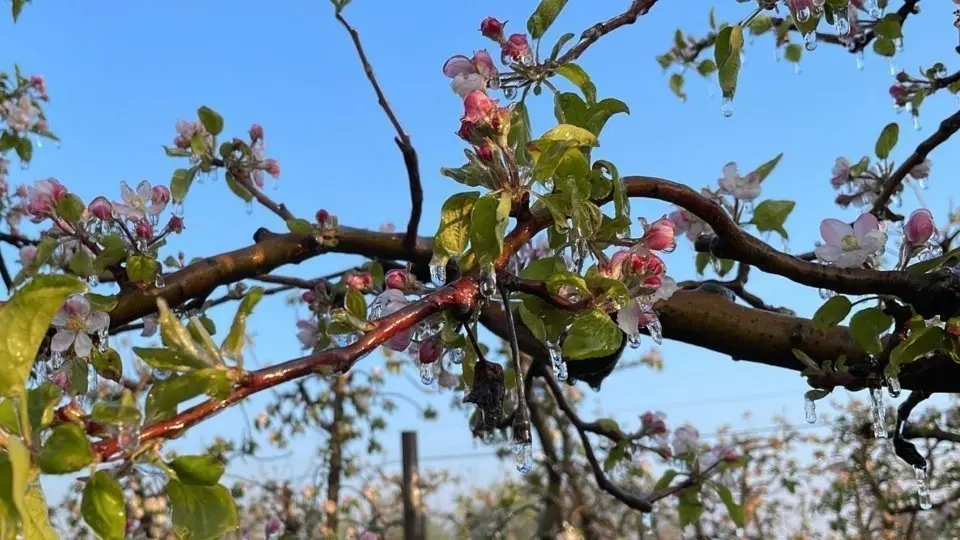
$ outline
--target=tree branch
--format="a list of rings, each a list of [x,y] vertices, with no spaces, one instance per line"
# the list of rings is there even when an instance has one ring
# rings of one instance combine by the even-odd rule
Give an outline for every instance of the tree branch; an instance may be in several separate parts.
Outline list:
[[[401,152],[403,157],[408,176],[412,207],[404,242],[405,249],[411,253],[415,251],[418,238],[418,228],[422,213],[423,195],[417,154],[408,135],[403,129],[387,100],[376,78],[372,67],[363,49],[358,32],[338,12],[335,16],[348,32],[354,44],[365,73],[377,96],[379,104],[392,124],[397,134],[395,141]]]
[[[2,280],[8,293],[12,292],[13,286],[13,281],[3,257],[2,250],[0,250],[0,277]]]
[[[582,33],[579,42],[558,58],[556,62],[560,65],[574,61],[578,58],[594,43],[604,36],[623,26],[630,25],[636,22],[639,17],[647,13],[658,0],[633,0],[627,11],[604,22],[598,23],[586,30]]]

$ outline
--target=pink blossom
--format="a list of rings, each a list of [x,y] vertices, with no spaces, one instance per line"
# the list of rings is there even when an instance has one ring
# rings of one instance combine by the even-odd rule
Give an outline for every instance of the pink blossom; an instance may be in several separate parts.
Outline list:
[[[84,358],[88,357],[92,348],[92,341],[89,335],[103,331],[109,326],[110,320],[106,313],[91,311],[90,303],[84,295],[76,295],[69,298],[53,320],[53,324],[58,330],[54,335],[51,341],[51,352],[60,353],[67,351],[72,345],[77,356]]]
[[[675,230],[676,226],[672,220],[666,217],[664,217],[655,221],[647,227],[641,240],[641,244],[648,249],[659,251],[668,251],[674,248],[676,244],[675,239]]]
[[[849,179],[851,166],[850,161],[843,157],[838,157],[832,170],[831,184],[834,188],[838,188],[844,185],[845,182]]]
[[[152,239],[153,235],[153,229],[150,223],[146,220],[142,220],[136,223],[135,232],[136,236],[141,239],[148,240]]]
[[[24,267],[30,267],[33,263],[35,259],[38,248],[33,245],[25,245],[19,249],[19,263]]]
[[[488,144],[482,144],[476,148],[477,157],[484,161],[488,162],[493,160],[494,155],[492,146]]]
[[[915,166],[910,170],[908,174],[913,178],[919,180],[928,178],[930,174],[932,162],[928,159],[924,159],[924,161],[919,164]]]
[[[371,286],[373,282],[371,274],[367,272],[351,272],[344,277],[345,284],[350,288],[360,291],[366,290]]]
[[[418,350],[418,357],[421,364],[431,364],[437,361],[442,354],[443,350],[442,344],[438,336],[435,336],[419,343]]]
[[[821,222],[820,231],[825,244],[816,248],[815,252],[818,258],[827,263],[832,263],[840,267],[858,267],[862,265],[872,256],[883,252],[886,241],[886,234],[880,231],[879,222],[872,214],[867,213],[860,216],[852,227],[845,222],[835,219],[826,219]]]
[[[176,123],[176,130],[178,134],[174,141],[174,145],[182,149],[192,149],[191,142],[195,135],[199,135],[204,142],[204,152],[209,150],[213,141],[213,137],[206,130],[201,122],[196,122],[184,120],[178,120]]]
[[[485,91],[490,81],[496,79],[499,75],[491,57],[486,50],[475,51],[473,58],[469,59],[462,55],[456,55],[448,59],[443,65],[443,73],[452,79],[451,84],[453,91],[462,97],[466,97],[471,91]]]
[[[98,219],[104,221],[108,221],[112,219],[113,211],[112,204],[104,197],[101,196],[96,198],[89,204],[88,209],[89,212]]]
[[[271,177],[275,179],[279,177],[281,171],[279,162],[275,159],[270,159],[264,160],[264,169]]]
[[[45,97],[47,93],[46,90],[44,77],[40,75],[34,75],[30,77],[30,81],[31,85],[35,88],[40,95]]]
[[[495,102],[489,98],[486,94],[478,90],[474,90],[467,95],[464,99],[464,115],[461,119],[466,122],[478,123],[488,118],[490,114],[496,107]]]
[[[386,273],[385,278],[385,284],[388,289],[395,289],[401,291],[410,291],[415,289],[417,284],[417,279],[408,272],[408,271],[400,269],[394,269]]]
[[[672,443],[673,449],[675,455],[681,455],[689,453],[695,453],[699,446],[699,439],[700,435],[698,430],[689,424],[685,424],[674,431],[673,439]]]
[[[504,57],[509,57],[517,62],[524,63],[530,59],[532,55],[531,49],[527,40],[526,34],[518,33],[510,36],[502,45],[502,53]]]
[[[67,189],[54,178],[49,178],[44,180],[38,181],[32,186],[27,188],[25,212],[31,216],[33,222],[38,223],[47,217],[53,215],[56,207],[56,203],[68,194]]]
[[[254,123],[249,130],[249,135],[252,141],[257,141],[263,139],[264,135],[263,127],[259,124]]]
[[[710,234],[713,230],[707,223],[695,215],[682,208],[678,208],[677,210],[669,214],[668,218],[675,223],[675,233],[680,234],[685,234],[689,241],[694,241],[700,236],[704,234]]]
[[[915,246],[922,245],[926,243],[931,237],[935,231],[936,227],[932,213],[926,209],[922,208],[914,211],[910,214],[904,227],[904,236],[907,242]]]
[[[380,316],[387,316],[407,306],[410,302],[403,293],[395,289],[388,289],[378,296],[374,302],[374,306],[379,306]],[[397,333],[384,343],[385,347],[399,352],[404,351],[409,348],[413,333],[413,329],[407,329]]]
[[[640,416],[644,432],[654,436],[664,434],[668,431],[665,422],[665,414],[661,412],[654,413],[649,411]]]
[[[166,200],[155,198],[155,190],[147,180],[143,180],[137,186],[135,192],[125,181],[121,183],[121,195],[123,203],[114,203],[114,210],[121,216],[131,221],[139,221],[159,215],[166,207],[170,199],[168,189],[165,196]]]
[[[617,322],[619,327],[626,335],[632,339],[636,339],[640,331],[641,327],[646,327],[658,319],[656,314],[653,310],[652,306],[636,299],[634,299],[626,306],[620,309],[617,314]]]
[[[721,192],[733,195],[735,198],[748,201],[757,198],[761,191],[761,180],[758,174],[752,172],[743,178],[739,174],[737,164],[732,161],[724,166],[723,171],[725,177],[718,181]]]
[[[166,205],[171,199],[171,194],[169,190],[166,186],[161,185],[157,185],[152,188],[151,202],[152,202],[156,205]]]
[[[503,36],[504,23],[493,17],[487,17],[481,22],[480,29],[483,36],[498,41],[502,40]]]
[[[171,216],[171,217],[166,227],[173,233],[180,234],[185,229],[184,222],[183,218],[179,216]]]
[[[319,209],[316,213],[315,217],[318,224],[323,224],[328,220],[330,216],[328,211],[324,209]]]
[[[301,297],[304,302],[308,304],[313,304],[317,298],[315,292],[311,290],[308,290],[303,293]]]

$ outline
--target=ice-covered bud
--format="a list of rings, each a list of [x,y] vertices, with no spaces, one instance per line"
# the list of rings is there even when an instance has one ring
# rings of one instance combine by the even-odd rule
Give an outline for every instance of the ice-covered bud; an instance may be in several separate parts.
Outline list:
[[[487,144],[482,144],[476,148],[476,153],[479,158],[484,161],[492,161],[494,156],[493,149],[491,145]]]
[[[502,45],[502,49],[503,55],[509,57],[517,62],[522,62],[532,56],[531,48],[527,40],[526,34],[518,33],[510,36]]]
[[[255,123],[250,127],[249,131],[249,135],[252,141],[255,142],[263,139],[264,135],[264,131],[262,126]]]
[[[442,344],[438,336],[436,336],[427,340],[420,342],[418,348],[418,357],[421,364],[430,364],[436,362],[442,354],[443,350]]]
[[[651,250],[660,251],[672,249],[675,245],[675,225],[673,221],[666,216],[657,220],[648,226],[641,241],[642,245]]]
[[[913,178],[919,180],[928,178],[930,174],[932,162],[928,159],[923,159],[925,160],[915,166],[910,170],[908,174]]]
[[[699,444],[699,431],[693,426],[687,424],[675,429],[672,443],[674,454],[679,455],[695,452]]]
[[[275,179],[279,177],[281,170],[280,165],[278,161],[274,159],[267,159],[264,163],[264,169],[271,177]]]
[[[344,279],[345,284],[350,288],[360,291],[368,289],[372,284],[372,277],[370,273],[366,272],[354,272],[345,276]]]
[[[904,227],[904,236],[907,242],[915,246],[925,244],[937,229],[931,212],[926,209],[922,208],[916,210],[911,213]]]
[[[102,196],[96,198],[88,205],[88,209],[91,214],[98,219],[104,221],[108,221],[112,219],[113,213],[113,207],[109,200]]]
[[[504,23],[493,17],[488,17],[483,19],[480,25],[480,30],[483,36],[496,41],[501,41],[503,38]]]
[[[329,219],[330,215],[328,211],[324,209],[321,209],[316,212],[315,217],[318,224],[323,224]]]
[[[171,195],[170,191],[166,186],[160,185],[152,186],[151,195],[151,200],[154,205],[166,205],[171,199]]]
[[[30,77],[30,83],[44,99],[47,95],[45,84],[45,78],[40,75],[34,75]]]
[[[641,420],[643,428],[643,432],[652,435],[661,435],[667,432],[665,421],[665,415],[662,413],[656,413],[648,411],[641,415]]]
[[[172,216],[169,221],[167,226],[170,231],[174,233],[179,234],[185,229],[184,222],[183,218],[179,216]]]
[[[19,262],[23,267],[27,267],[31,266],[36,256],[37,252],[37,247],[32,245],[27,245],[19,248]]]
[[[309,290],[302,293],[302,300],[308,304],[312,304],[317,300],[316,296],[315,291]]]
[[[147,240],[152,239],[153,235],[153,229],[151,224],[146,220],[141,220],[136,224],[135,231],[136,236],[141,239]]]
[[[402,291],[412,291],[418,289],[418,283],[415,277],[408,271],[401,269],[395,269],[386,273],[385,278],[385,282],[386,288]]]

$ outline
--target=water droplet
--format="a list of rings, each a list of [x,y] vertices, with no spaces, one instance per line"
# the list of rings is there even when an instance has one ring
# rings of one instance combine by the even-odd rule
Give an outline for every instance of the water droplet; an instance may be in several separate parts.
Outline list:
[[[97,275],[90,275],[87,280],[90,287],[93,288],[97,287],[100,283],[99,278]]]
[[[433,384],[436,379],[435,368],[436,361],[431,363],[423,364],[424,363],[419,364],[419,368],[420,376],[422,384],[429,386]]]
[[[482,439],[484,443],[489,444],[493,443],[495,439],[495,434],[493,430],[491,430],[483,433]]]
[[[517,93],[517,91],[515,87],[503,87],[503,93],[505,98],[509,100],[511,100],[515,98]]]
[[[919,115],[917,114],[913,114],[912,117],[914,129],[917,131],[921,131],[921,125],[919,121]]]
[[[446,266],[445,261],[443,264],[433,261],[429,265],[431,279],[432,283],[438,287],[444,286],[446,282]]]
[[[146,240],[137,238],[136,243],[136,249],[141,252],[143,252],[147,250],[147,244]]]
[[[248,215],[252,215],[253,211],[253,204],[252,200],[246,203],[245,212]]]
[[[889,71],[891,76],[896,76],[897,72],[897,67],[894,60],[894,57],[888,57],[888,61]]]
[[[516,461],[516,465],[517,469],[521,474],[525,474],[529,473],[533,466],[533,455],[532,444],[528,442],[521,442],[519,443],[515,443],[513,448]]]
[[[178,202],[173,205],[172,212],[173,216],[178,217],[184,217],[184,206],[182,202]]]
[[[647,329],[651,337],[658,345],[662,344],[663,339],[662,336],[662,326],[658,318],[654,314],[654,318],[646,325],[646,329]],[[650,311],[652,314],[652,307],[650,307]]]
[[[928,510],[932,508],[932,505],[929,488],[927,482],[926,468],[914,467],[915,477],[917,484],[917,488],[918,502],[921,509]]]
[[[811,15],[811,10],[807,7],[803,7],[795,12],[794,17],[795,15],[797,23],[805,23],[810,19]]]
[[[63,362],[63,356],[61,352],[57,351],[52,351],[50,357],[50,365],[51,369],[59,369]]]
[[[877,387],[870,388],[871,404],[871,410],[873,418],[873,425],[874,437],[877,439],[887,439],[887,434],[885,423],[885,416],[886,412],[883,400],[883,393],[881,388]]]
[[[864,0],[863,5],[864,9],[868,12],[870,16],[874,18],[878,18],[882,15],[882,11],[877,2],[877,0]]]
[[[417,326],[412,337],[413,341],[418,343],[426,340],[438,334],[443,329],[443,318],[436,316],[424,321]]]
[[[632,349],[636,349],[640,348],[641,344],[641,336],[639,332],[635,332],[627,336],[629,345]]]
[[[491,266],[482,269],[480,273],[479,290],[480,294],[485,298],[490,298],[496,293],[497,285],[496,270]]]
[[[741,51],[740,56],[741,65],[746,65],[747,63],[747,56],[745,52],[743,51]]]
[[[108,326],[98,331],[97,335],[98,339],[98,349],[100,353],[106,353],[109,349],[109,323]]]
[[[499,73],[496,73],[489,79],[488,84],[489,88],[494,89],[500,89],[500,77]]]
[[[836,292],[828,289],[819,289],[819,296],[824,300],[831,298],[836,295]]]
[[[134,425],[130,426],[124,427],[121,428],[117,438],[120,446],[124,453],[131,453],[138,449],[140,436],[139,427]]]
[[[734,107],[733,106],[733,101],[732,97],[724,96],[721,101],[721,112],[723,116],[728,118],[733,116]]]
[[[457,365],[461,364],[465,355],[465,350],[458,348],[454,349],[451,349],[447,351],[446,355],[449,361],[453,364]]]
[[[816,49],[818,44],[817,40],[816,31],[811,31],[803,35],[804,42],[804,46],[805,50],[811,52]]]
[[[567,365],[563,359],[560,347],[559,342],[551,342],[548,346],[548,348],[555,376],[558,382],[565,382],[568,376]]]
[[[864,51],[858,51],[855,56],[856,58],[856,67],[858,71],[863,71],[864,67]]]
[[[780,62],[781,58],[781,52],[779,46],[775,46],[774,50],[775,56],[774,54],[775,60],[776,62]]]
[[[834,13],[835,21],[834,27],[838,35],[843,36],[849,35],[850,29],[850,24],[848,18],[848,14],[846,6],[841,8],[836,8]]]
[[[382,313],[383,306],[380,297],[377,297],[371,304],[369,308],[369,320],[375,320],[380,318]]]
[[[793,64],[795,74],[799,76],[802,72],[802,68],[799,62],[797,62]]]
[[[901,385],[899,379],[896,377],[892,377],[887,379],[888,390],[891,397],[896,398],[900,396],[901,392]]]
[[[154,284],[156,288],[161,288],[165,287],[165,280],[164,276],[162,272],[158,271],[155,277],[155,281]]]
[[[26,161],[21,160],[20,163],[20,168],[23,170],[28,170],[30,166],[30,163]]]
[[[806,421],[810,424],[815,424],[817,421],[817,417],[816,406],[815,401],[809,398],[805,397],[804,402],[805,417]]]
[[[893,40],[895,41],[896,49],[898,52],[902,52],[904,49],[904,42],[902,37],[900,37]]]

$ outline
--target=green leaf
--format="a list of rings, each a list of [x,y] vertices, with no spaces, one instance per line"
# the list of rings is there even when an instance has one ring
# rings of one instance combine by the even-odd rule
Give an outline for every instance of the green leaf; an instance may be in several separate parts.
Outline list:
[[[573,143],[579,146],[587,146],[594,147],[599,145],[596,135],[586,129],[569,124],[561,124],[546,132],[541,139],[555,142],[560,141]]]
[[[62,396],[61,390],[51,383],[44,383],[39,386],[27,390],[27,397],[28,415],[31,428],[35,435],[52,423],[55,413],[55,407],[59,402]],[[0,427],[14,435],[21,435],[19,414],[15,408],[15,400],[10,398],[0,401]]]
[[[744,526],[744,510],[743,506],[736,503],[730,490],[726,486],[716,482],[712,482],[711,484],[726,507],[730,518],[738,528]]]
[[[688,525],[699,521],[704,509],[699,497],[699,489],[687,489],[682,492],[679,498],[678,515],[680,527],[682,528]]]
[[[127,277],[132,281],[147,284],[152,284],[155,280],[156,275],[159,270],[159,264],[153,258],[139,255],[130,255],[126,260],[126,269]]]
[[[221,485],[211,486],[203,486],[187,484],[177,480],[170,480],[166,487],[172,510],[172,523],[177,530],[189,531],[191,540],[203,540],[219,538],[229,532],[237,529],[239,525],[237,509],[233,499],[228,490]]]
[[[774,200],[764,200],[756,206],[750,223],[754,224],[760,232],[774,231],[780,234],[784,239],[788,238],[788,234],[783,225],[796,204],[794,201]]]
[[[354,289],[349,289],[345,296],[344,308],[353,316],[361,320],[367,320],[367,305],[363,294]]]
[[[14,23],[16,23],[21,13],[23,6],[30,0],[12,0],[12,16]]]
[[[70,295],[84,291],[85,285],[76,278],[64,276],[39,276],[16,292],[0,311],[0,370],[0,395],[8,397],[17,396],[21,394],[27,381],[41,343],[54,316]]]
[[[792,352],[796,358],[809,368],[815,372],[821,371],[821,368],[817,362],[810,357],[807,353],[799,349],[793,348]]]
[[[172,201],[176,203],[183,201],[188,193],[197,172],[195,167],[190,169],[178,169],[174,171],[171,182],[170,188]]]
[[[108,425],[125,426],[139,426],[142,420],[142,415],[139,409],[135,407],[135,405],[132,401],[128,403],[118,402],[99,402],[94,405],[91,414],[91,418],[96,422]]]
[[[169,308],[166,302],[163,298],[157,298],[158,314],[158,322],[163,343],[177,351],[198,358],[202,358],[201,354],[187,329],[183,325],[178,318]]]
[[[97,311],[110,312],[118,305],[118,295],[102,295],[90,292],[84,294],[90,303],[92,311]]]
[[[894,40],[902,37],[901,22],[898,13],[890,13],[885,16],[873,27],[875,35],[879,38]]]
[[[79,424],[62,424],[54,428],[37,455],[37,464],[42,471],[48,474],[65,474],[77,471],[92,463],[94,455],[84,429]]]
[[[244,186],[238,182],[231,171],[227,171],[225,175],[226,184],[231,191],[233,193],[243,201],[249,203],[254,199],[253,194]]]
[[[69,223],[77,223],[83,215],[85,208],[84,201],[74,194],[69,194],[57,201],[56,208],[57,215]]]
[[[207,455],[189,455],[178,457],[168,464],[177,474],[178,479],[185,484],[215,486],[225,471],[225,466],[223,462]]]
[[[50,525],[48,505],[44,499],[40,484],[34,480],[36,473],[30,466],[30,453],[18,437],[8,439],[6,453],[0,452],[0,527],[20,521],[20,537],[32,540],[57,540],[59,536]],[[14,526],[7,529],[4,540],[13,539],[18,527]]]
[[[99,375],[109,380],[120,383],[123,371],[122,361],[119,352],[109,347],[106,352],[100,352],[99,348],[95,347],[91,352],[90,363]]]
[[[471,220],[472,210],[480,195],[479,191],[456,194],[447,199],[442,206],[440,224],[434,239],[434,263],[443,265],[452,257],[459,257],[466,249],[467,243],[470,238]]]
[[[605,460],[604,461],[603,468],[605,472],[609,472],[613,470],[617,463],[621,461],[627,457],[627,440],[621,440],[610,450]]]
[[[530,163],[530,156],[526,148],[531,138],[531,125],[528,111],[523,100],[514,105],[511,115],[511,120],[510,129],[508,135],[508,146],[514,150],[516,162],[520,165],[526,165]]]
[[[222,132],[224,125],[224,121],[222,116],[207,106],[201,106],[197,112],[199,118],[205,129],[211,134],[215,136],[220,134]]]
[[[252,287],[244,296],[236,313],[227,336],[222,343],[220,349],[224,356],[236,360],[242,360],[242,353],[246,331],[246,323],[247,319],[252,313],[254,309],[264,296],[264,289],[261,287]]]
[[[50,509],[45,499],[40,482],[33,482],[28,487],[23,499],[23,509],[20,514],[22,519],[21,526],[23,537],[32,540],[57,540],[61,538],[50,523]]]
[[[125,499],[121,485],[106,472],[101,470],[96,472],[91,476],[83,490],[81,505],[81,512],[86,523],[99,537],[105,540],[122,540],[125,534],[126,525]]]
[[[32,160],[33,150],[33,145],[28,137],[25,136],[20,138],[16,148],[16,153],[22,162],[29,162]]]
[[[878,337],[889,328],[893,321],[891,317],[884,313],[882,309],[877,307],[862,310],[853,315],[851,319],[849,328],[855,342],[866,352],[872,354],[878,354],[882,352],[882,346]]]
[[[566,43],[575,37],[575,33],[569,33],[569,32],[562,35],[554,46],[551,52],[549,59],[551,61],[555,60],[559,55],[562,48]]]
[[[560,92],[555,95],[554,108],[554,112],[558,123],[575,125],[581,127],[587,127],[588,113],[587,105],[579,95],[569,92]]]
[[[890,356],[890,363],[898,366],[904,364],[912,362],[941,347],[946,336],[944,330],[936,326],[932,326],[912,331],[908,338],[892,349]]]
[[[784,58],[788,61],[794,63],[799,63],[801,60],[803,52],[803,49],[800,45],[791,43],[785,47]]]
[[[521,278],[540,281],[544,281],[556,272],[566,271],[566,263],[559,257],[554,256],[541,259],[533,259],[520,273]]]
[[[873,49],[876,54],[889,58],[895,56],[896,52],[896,45],[893,40],[886,38],[875,38],[873,45]]]
[[[200,358],[170,349],[160,348],[148,348],[134,347],[133,350],[136,355],[147,364],[155,368],[166,371],[182,372],[205,368],[211,365]]]
[[[884,127],[875,145],[875,154],[880,159],[887,159],[890,153],[897,143],[899,136],[899,128],[898,124],[894,122],[889,124]]]
[[[564,270],[552,274],[546,281],[546,286],[550,292],[556,294],[563,286],[571,286],[575,289],[582,295],[589,295],[590,291],[584,278],[578,274]]]
[[[527,303],[526,301],[518,307],[518,312],[522,322],[539,341],[546,342],[546,329],[543,319],[540,314],[527,307]]]
[[[660,491],[667,488],[678,474],[678,471],[671,469],[667,469],[655,485],[653,489],[654,492]]]
[[[505,193],[498,195],[486,195],[477,200],[472,209],[470,231],[471,247],[481,267],[493,264],[500,255],[502,248],[504,235],[508,222],[511,205],[511,197]]]
[[[630,300],[630,294],[625,284],[618,280],[601,276],[596,273],[592,274],[588,273],[586,280],[587,285],[595,299],[598,306],[607,304],[618,309],[628,304]]]
[[[736,90],[738,74],[741,66],[740,52],[743,44],[742,28],[738,25],[722,28],[717,36],[714,49],[715,53],[715,62],[717,66],[719,83],[724,97],[732,98]]]
[[[568,335],[563,344],[563,356],[572,360],[579,360],[603,357],[613,354],[619,349],[623,337],[620,329],[607,314],[597,308],[581,312],[576,318],[568,331]]]
[[[287,228],[291,233],[300,234],[313,234],[313,227],[309,222],[304,219],[291,219],[286,222]]]
[[[226,371],[214,368],[206,368],[185,374],[173,376],[165,380],[155,383],[147,394],[145,405],[145,422],[148,424],[167,419],[177,414],[177,406],[181,403],[205,393],[218,400],[229,394],[231,384]]]
[[[812,320],[815,328],[822,330],[826,330],[836,326],[849,314],[852,308],[852,304],[846,296],[840,295],[836,295],[827,300],[815,313]]]
[[[596,101],[596,88],[589,76],[579,65],[572,63],[568,63],[556,68],[556,73],[562,76],[582,90],[587,104],[592,106]]]
[[[527,22],[527,28],[530,34],[533,39],[540,39],[552,24],[560,12],[566,4],[568,0],[542,0]]]
[[[696,254],[695,259],[695,268],[698,275],[703,275],[707,265],[711,262],[712,256],[710,253],[701,252]]]
[[[697,70],[700,75],[705,77],[711,74],[717,70],[717,66],[714,60],[710,59],[705,59],[697,65]]]
[[[761,182],[767,178],[783,157],[783,153],[780,153],[772,159],[759,166],[754,172],[759,178]]]
[[[68,386],[67,393],[70,395],[78,395],[85,394],[88,389],[89,367],[86,361],[80,358],[74,358],[66,360],[64,369],[68,375]]]
[[[339,14],[352,0],[331,0],[331,1],[335,8],[335,13]]]
[[[687,97],[683,91],[684,79],[684,75],[677,73],[671,75],[669,82],[669,87],[672,92],[682,101],[686,101]]]

